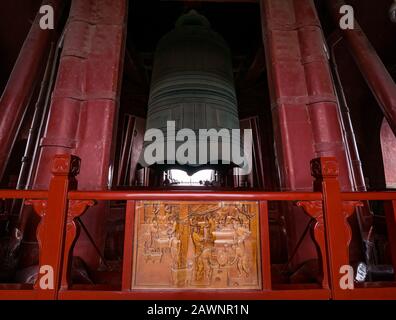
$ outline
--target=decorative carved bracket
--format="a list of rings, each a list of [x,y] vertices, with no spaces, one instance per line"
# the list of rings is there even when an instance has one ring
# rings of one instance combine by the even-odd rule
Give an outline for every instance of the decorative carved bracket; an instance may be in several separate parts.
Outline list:
[[[64,248],[65,258],[63,263],[62,276],[62,287],[68,286],[69,281],[70,268],[69,263],[71,259],[72,249],[77,238],[79,231],[79,226],[74,220],[84,214],[87,209],[92,206],[95,205],[95,201],[91,200],[72,200],[69,201],[67,218],[66,223],[66,230]],[[42,240],[44,236],[43,232],[45,223],[45,219],[47,214],[47,200],[27,200],[24,204],[33,206],[34,211],[41,219],[39,224],[37,228],[37,238],[39,246],[40,254],[40,261],[41,257],[42,247],[43,242]],[[34,286],[37,287],[37,284]]]
[[[33,211],[40,217],[40,221],[37,227],[36,234],[40,252],[42,248],[43,228],[44,223],[45,225],[45,218],[47,214],[48,201],[46,200],[26,200],[25,203],[26,205],[30,205],[33,207]]]
[[[352,231],[348,222],[348,218],[353,214],[356,208],[356,207],[360,207],[364,206],[363,202],[359,201],[344,201],[342,204],[342,210],[344,218],[344,224],[346,235],[347,244],[346,242],[347,247],[349,247],[352,237]]]
[[[70,282],[70,276],[72,256],[72,250],[80,230],[80,225],[74,220],[76,219],[84,214],[88,208],[93,206],[97,203],[93,200],[71,200],[69,202],[67,218],[64,251],[65,254],[63,263],[62,274],[61,287],[64,289],[68,289]]]
[[[302,207],[304,210],[308,215],[316,220],[323,217],[323,205],[322,201],[299,201],[298,203],[297,201],[297,206]]]
[[[326,269],[327,271],[328,264],[326,252],[326,242],[324,224],[323,209],[323,205],[322,201],[301,201],[296,204],[303,208],[306,213],[316,221],[311,227],[311,233],[315,242],[319,254],[320,260],[322,264],[323,272],[322,284],[324,288],[328,288],[328,279]],[[348,218],[354,213],[356,207],[364,205],[361,201],[346,201],[342,203],[342,211],[344,223],[344,230],[346,237],[345,249],[348,251],[349,245],[351,241],[352,236],[352,232],[350,226],[348,222]],[[332,174],[335,174],[335,171],[332,171]]]
[[[322,268],[321,273],[319,280],[321,281],[323,288],[329,288],[327,272],[328,267],[327,263],[326,244],[324,224],[323,213],[323,205],[322,201],[299,201],[296,206],[302,207],[305,212],[312,218],[316,221],[311,224],[311,236],[313,239],[318,252],[319,261]]]
[[[25,205],[30,205],[33,207],[34,211],[40,218],[44,218],[47,212],[47,208],[48,202],[47,200],[26,200],[25,203]]]
[[[39,262],[41,266],[42,262],[42,252],[43,246],[44,230],[45,220],[47,213],[48,201],[46,200],[26,200],[25,203],[26,205],[30,205],[33,207],[33,211],[40,217],[40,220],[37,227],[36,234],[38,244],[39,248]],[[37,280],[34,286],[35,289],[39,289],[38,285],[39,277],[37,277]]]
[[[69,219],[73,220],[79,217],[83,214],[84,214],[86,210],[90,207],[94,206],[97,203],[93,200],[72,200],[69,202],[68,213],[68,222],[70,221]]]

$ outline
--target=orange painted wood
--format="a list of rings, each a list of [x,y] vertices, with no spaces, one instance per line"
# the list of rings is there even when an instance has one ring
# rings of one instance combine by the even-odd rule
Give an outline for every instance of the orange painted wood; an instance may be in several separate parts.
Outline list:
[[[56,299],[62,273],[63,251],[68,205],[67,194],[73,183],[73,179],[79,170],[79,158],[69,155],[57,155],[54,159],[52,169],[53,176],[50,183],[48,201],[44,202],[39,200],[33,200],[33,205],[37,214],[41,217],[37,232],[37,237],[39,245],[39,267],[46,266],[52,267],[53,271],[53,289],[42,290],[40,286],[40,280],[43,275],[39,274],[38,278],[34,286],[35,290],[40,290],[47,299]]]
[[[0,300],[35,300],[48,299],[52,299],[50,298],[46,298],[46,295],[43,295],[41,291],[37,290],[19,290],[15,289],[13,290],[0,290]]]
[[[48,191],[35,191],[31,190],[27,191],[21,190],[0,190],[0,199],[47,199],[48,197]]]
[[[73,250],[77,239],[80,232],[80,222],[75,219],[79,218],[89,207],[95,206],[95,201],[91,200],[71,200],[68,204],[67,216],[66,220],[65,231],[65,236],[63,254],[63,261],[61,281],[61,289],[68,289],[71,285],[71,271],[73,255]]]
[[[337,161],[333,158],[320,158],[312,161],[312,173],[315,178],[315,192],[306,192],[302,193],[284,192],[267,193],[263,192],[198,192],[118,191],[82,192],[70,191],[75,185],[74,176],[78,173],[79,159],[68,155],[57,155],[53,165],[53,177],[48,191],[24,191],[4,190],[0,191],[0,199],[28,198],[42,219],[37,233],[40,244],[40,266],[50,265],[54,268],[55,284],[54,290],[43,290],[36,284],[33,289],[19,285],[0,285],[0,299],[157,299],[161,300],[170,299],[188,300],[193,299],[227,299],[231,300],[256,299],[396,299],[396,290],[395,283],[375,283],[371,286],[346,290],[339,289],[339,270],[342,265],[349,263],[348,248],[351,232],[346,220],[361,200],[391,200],[386,208],[387,223],[389,239],[392,244],[396,243],[396,192],[341,193],[337,177],[338,172]],[[158,291],[131,290],[133,254],[133,240],[136,200],[199,200],[248,200],[260,202],[260,227],[262,263],[262,276],[263,290],[245,290],[227,291],[215,290],[196,292],[183,290],[177,291],[162,290]],[[324,272],[328,271],[330,289],[318,287],[285,285],[281,286],[273,286],[271,282],[268,212],[268,201],[285,201],[298,200],[312,202],[323,200],[324,238],[319,240],[326,245],[328,269],[324,263]],[[94,204],[94,200],[127,200],[122,283],[122,291],[114,291],[110,288],[88,287],[84,290],[73,287],[67,279],[70,266],[70,256],[77,229],[71,228],[76,217],[83,215],[87,207]],[[391,247],[393,264],[396,265],[396,245]]]
[[[135,211],[135,205],[136,205],[135,201],[128,201],[127,203],[125,217],[124,240],[123,262],[122,275],[122,291],[130,291],[132,283],[133,248],[134,233]]]
[[[378,200],[395,200],[396,198],[396,192],[345,192],[340,194],[343,201],[349,201]]]
[[[106,291],[59,291],[59,299],[64,300],[73,300],[77,299],[86,300],[94,299],[101,300],[277,300],[281,299],[298,300],[328,300],[330,297],[330,291],[323,289],[309,289],[305,290],[261,291],[252,292],[238,291],[233,292],[215,291],[206,291],[200,292],[184,291],[138,292]]]
[[[166,200],[195,201],[193,200],[228,201],[289,201],[304,200],[309,201],[318,200],[322,200],[322,194],[319,192],[257,192],[228,192],[224,191],[220,192],[178,191],[137,191],[132,190],[128,191],[73,191],[69,192],[68,198],[75,200],[95,199],[96,200],[156,200],[161,201]]]
[[[312,174],[316,180],[314,181],[315,191],[322,191],[324,196],[324,219],[326,234],[326,239],[328,256],[329,272],[329,278],[334,298],[336,298],[341,289],[339,286],[340,276],[339,271],[342,265],[349,265],[349,245],[348,240],[344,231],[346,224],[342,211],[342,205],[340,187],[338,180],[338,166],[336,158],[322,158],[314,159],[311,163],[311,168]]]
[[[328,267],[327,254],[328,256],[326,245],[325,232],[323,212],[323,205],[322,201],[301,201],[296,204],[303,208],[306,213],[312,218],[314,219],[310,224],[311,238],[315,243],[317,250],[318,257],[321,268],[321,273],[319,277],[319,282],[321,283],[322,287],[327,289],[329,288],[328,273]]]
[[[271,290],[272,286],[271,271],[270,244],[269,231],[268,204],[268,201],[260,201],[259,211],[260,215],[260,222],[261,256],[262,286],[263,290]]]
[[[387,203],[386,203],[385,207],[386,221],[388,237],[389,245],[390,243],[391,258],[394,270],[396,270],[396,200],[394,200]],[[395,275],[395,279],[396,281],[396,277]]]
[[[337,293],[337,299],[342,300],[396,300],[396,287],[381,287],[379,288],[356,288],[352,290],[342,290]]]

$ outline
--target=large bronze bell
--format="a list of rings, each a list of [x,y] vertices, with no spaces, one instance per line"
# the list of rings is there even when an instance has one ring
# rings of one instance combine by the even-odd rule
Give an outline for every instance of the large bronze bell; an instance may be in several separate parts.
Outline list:
[[[213,145],[210,140],[198,135],[200,129],[226,129],[229,133],[230,138],[219,139],[217,158],[219,166],[226,164],[230,157],[222,151],[226,144],[230,151],[231,147],[240,148],[240,139],[231,137],[231,129],[239,129],[239,123],[236,96],[233,77],[231,53],[224,39],[210,28],[210,23],[206,18],[193,10],[183,15],[177,20],[175,29],[164,36],[160,41],[156,50],[149,100],[147,122],[146,129],[160,129],[164,135],[164,161],[159,161],[153,164],[168,168],[184,166],[181,168],[188,172],[193,172],[204,167],[217,167],[208,163],[204,164],[199,161],[201,154],[198,146],[201,138],[208,141],[207,154],[213,158]],[[184,142],[175,141],[175,136],[169,134],[169,127],[167,131],[167,121],[175,121],[175,131],[185,128],[191,129],[187,135],[196,137],[196,162],[181,163],[171,155],[167,154],[167,143],[175,143],[176,149]],[[145,149],[151,143],[145,142]],[[228,165],[233,165],[232,158]]]

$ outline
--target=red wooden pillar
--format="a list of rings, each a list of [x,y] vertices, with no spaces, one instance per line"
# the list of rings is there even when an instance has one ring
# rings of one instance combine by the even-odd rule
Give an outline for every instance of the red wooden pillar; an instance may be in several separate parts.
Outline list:
[[[304,68],[308,96],[307,99],[307,105],[313,134],[315,155],[317,157],[336,157],[340,169],[339,179],[341,189],[345,191],[351,191],[352,185],[349,164],[346,151],[346,143],[343,138],[342,129],[338,109],[339,108],[334,85],[331,74],[328,57],[325,51],[325,40],[323,36],[321,25],[314,4],[312,0],[295,0],[295,4],[296,18],[298,26],[298,34],[300,41],[301,62]]]
[[[378,55],[363,31],[360,26],[357,20],[355,19],[353,29],[349,29],[341,30],[350,51],[366,82],[370,88],[378,103],[393,132],[396,137],[396,86],[391,75]],[[340,12],[340,7],[346,4],[343,0],[326,0],[325,2],[329,10],[333,17],[334,22],[338,24],[342,16]]]
[[[48,55],[51,40],[54,34],[53,30],[42,30],[39,25],[42,14],[38,13],[25,40],[6,86],[0,100],[0,180],[3,174],[22,120],[25,112],[35,88],[39,76],[42,70],[42,65]],[[63,8],[62,1],[58,0],[43,1],[43,5],[51,4],[54,11],[55,24],[59,19]]]
[[[75,154],[82,159],[81,174],[79,178],[79,187],[83,190],[102,190],[107,188],[113,160],[114,136],[117,121],[118,101],[125,43],[127,7],[126,0],[100,1],[73,0],[71,9],[56,83],[52,98],[49,118],[45,135],[41,142],[41,151],[34,183],[34,189],[42,189],[47,187],[49,182],[48,167],[54,155],[61,153]],[[104,228],[106,207],[103,203],[96,206],[81,219],[99,248],[104,246]],[[75,254],[85,257],[85,261],[92,267],[98,266],[99,258],[94,246],[89,240],[85,233],[82,233],[75,249]]]
[[[312,181],[307,163],[313,158],[324,156],[335,156],[340,163],[340,177],[342,189],[349,190],[351,186],[344,142],[342,138],[340,123],[337,114],[337,105],[328,64],[324,50],[324,40],[322,36],[320,23],[312,0],[261,0],[261,7],[264,44],[266,51],[267,68],[272,106],[275,142],[281,181],[281,189],[287,191],[312,191]],[[286,216],[288,229],[289,248],[292,252],[310,220],[302,212],[296,209],[289,208]],[[312,242],[306,237],[296,255],[295,264],[300,263],[315,257],[315,248]]]

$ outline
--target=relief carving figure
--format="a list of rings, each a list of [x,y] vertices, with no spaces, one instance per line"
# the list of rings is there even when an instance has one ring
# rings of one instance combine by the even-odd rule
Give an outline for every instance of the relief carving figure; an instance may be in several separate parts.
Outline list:
[[[210,289],[260,289],[260,258],[258,224],[258,206],[256,202],[171,202],[141,201],[137,203],[136,218],[135,243],[132,288],[147,288],[170,289],[174,288],[199,289],[205,288]]]

